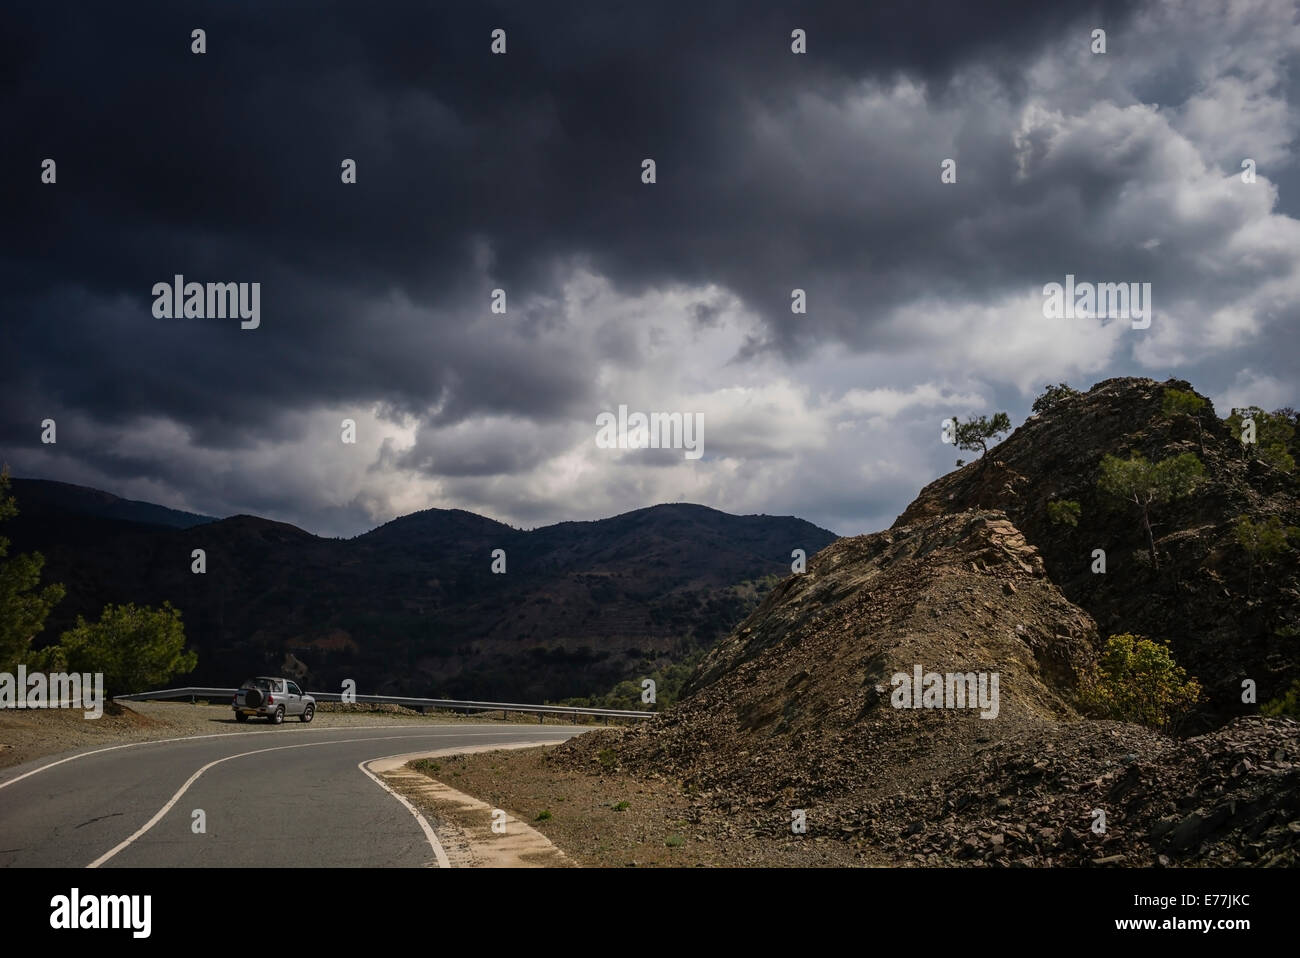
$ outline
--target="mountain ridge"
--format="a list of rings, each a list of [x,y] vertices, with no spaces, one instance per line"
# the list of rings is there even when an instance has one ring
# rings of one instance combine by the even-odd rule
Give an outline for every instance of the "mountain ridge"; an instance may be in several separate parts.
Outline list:
[[[146,501],[129,499],[95,488],[48,479],[11,477],[11,492],[22,501],[57,504],[66,509],[100,517],[182,528],[218,521],[216,517],[174,509]]]
[[[15,489],[20,514],[5,526],[17,550],[45,553],[45,579],[69,586],[34,646],[50,643],[80,615],[93,620],[107,602],[171,603],[180,609],[200,666],[186,681],[228,686],[250,671],[288,671],[322,689],[351,677],[362,691],[474,698],[542,700],[591,695],[711,645],[751,609],[768,582],[787,570],[794,547],[813,554],[837,536],[795,517],[734,516],[705,506],[668,502],[607,518],[521,530],[464,510],[425,510],[394,519],[352,539],[328,539],[276,520],[242,514],[180,529],[85,513],[76,502],[62,509],[52,494],[29,496],[31,479]],[[505,575],[493,574],[493,550],[505,550]],[[204,550],[206,573],[191,572],[193,550]]]

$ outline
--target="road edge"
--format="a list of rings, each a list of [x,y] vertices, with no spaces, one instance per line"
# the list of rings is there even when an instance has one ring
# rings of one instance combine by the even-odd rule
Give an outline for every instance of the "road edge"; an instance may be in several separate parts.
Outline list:
[[[459,863],[439,867],[574,867],[576,863],[542,833],[506,812],[429,776],[406,767],[410,761],[485,752],[544,747],[561,743],[520,742],[419,751],[370,760],[362,765],[370,765],[387,783],[386,788],[423,821],[427,822],[408,799],[415,798],[445,812],[443,817],[435,815],[434,832],[453,849],[452,855]],[[500,811],[505,815],[505,833],[493,832],[493,813]],[[468,815],[477,821],[467,827],[445,815],[448,808],[454,809],[458,818]]]

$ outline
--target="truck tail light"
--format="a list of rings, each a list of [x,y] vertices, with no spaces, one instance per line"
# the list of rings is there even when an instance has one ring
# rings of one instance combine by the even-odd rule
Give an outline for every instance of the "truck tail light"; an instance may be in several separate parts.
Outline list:
[[[268,694],[266,701],[268,705],[274,704],[274,698],[272,694]]]

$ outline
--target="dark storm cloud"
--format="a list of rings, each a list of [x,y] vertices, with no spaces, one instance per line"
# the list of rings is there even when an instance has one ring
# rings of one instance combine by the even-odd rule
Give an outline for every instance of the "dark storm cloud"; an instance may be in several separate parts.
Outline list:
[[[714,289],[713,298],[674,306],[702,337],[727,326],[734,301],[760,318],[744,346],[679,382],[655,366],[657,378],[693,398],[734,385],[746,363],[818,388],[818,371],[798,368],[824,346],[885,361],[872,367],[884,387],[934,381],[962,391],[981,378],[1001,407],[1024,407],[1023,378],[1053,347],[1111,375],[1150,372],[1099,339],[1026,344],[1023,325],[965,367],[946,339],[985,329],[964,314],[945,328],[896,318],[900,308],[994,307],[1070,273],[1153,281],[1161,299],[1282,314],[1295,307],[1250,298],[1292,267],[1287,234],[1252,234],[1239,264],[1234,239],[1266,216],[1235,197],[1202,198],[1215,184],[1169,122],[1204,79],[1205,39],[1134,24],[1158,7],[1032,3],[399,4],[133,4],[127,9],[36,4],[6,10],[0,36],[0,106],[6,119],[0,307],[5,326],[0,452],[17,448],[72,482],[106,477],[189,490],[191,507],[211,512],[260,510],[329,531],[362,529],[357,517],[388,509],[385,489],[311,491],[332,468],[430,477],[453,502],[510,519],[573,518],[594,479],[571,461],[544,475],[548,462],[589,439],[593,415],[645,371],[641,313],[603,324],[585,300],[570,308],[566,286],[580,265],[627,297],[669,288]],[[874,472],[869,491],[849,447],[818,463],[815,484],[778,478],[813,446],[766,440],[762,417],[732,416],[721,434],[710,417],[709,454],[739,461],[731,484],[839,529],[904,506],[916,477]],[[1217,164],[1260,146],[1273,182],[1292,183],[1282,121],[1217,91],[1187,124]],[[261,282],[262,326],[247,332],[233,320],[153,318],[150,288],[179,272],[189,280]],[[369,466],[337,457],[337,413],[351,408],[417,424],[409,448],[369,447]],[[599,502],[635,509],[665,488],[648,474],[674,472],[668,456],[647,469],[609,469]],[[793,387],[777,395],[793,411],[780,436],[820,435],[833,394],[801,406]],[[1152,356],[1204,363],[1204,332],[1181,316],[1173,340],[1154,340]],[[1231,48],[1247,58],[1272,35],[1257,11],[1232,18]],[[1225,386],[1240,367],[1227,357],[1242,341],[1229,336],[1206,376]],[[60,453],[35,446],[36,422],[60,419]],[[1108,29],[1111,55],[1080,59],[1093,26]],[[895,462],[949,459],[949,450],[895,448]],[[939,161],[958,157],[960,189],[939,183]],[[57,188],[37,182],[44,156],[59,161]],[[1296,75],[1277,70],[1283,95],[1265,101],[1294,102]],[[507,289],[509,316],[489,312],[490,290]],[[809,314],[791,316],[790,290],[808,290]],[[508,55],[489,54],[489,32],[508,30]],[[808,31],[808,56],[790,55],[792,28]],[[342,158],[358,161],[358,185],[339,183]],[[1258,364],[1261,376],[1297,362],[1293,353]],[[657,160],[658,183],[640,183],[641,158]],[[1213,142],[1225,116],[1240,119],[1231,141]],[[207,30],[208,53],[190,54],[192,28]],[[841,390],[860,371],[837,371]]]
[[[788,301],[789,275],[816,261],[818,273],[832,275],[866,243],[890,267],[888,248],[901,259],[915,241],[897,242],[898,214],[864,234],[861,223],[827,223],[817,209],[781,201],[783,168],[737,154],[752,146],[744,126],[753,103],[782,104],[800,89],[834,90],[858,78],[906,72],[936,83],[972,57],[1017,58],[1077,18],[1031,2],[977,11],[965,4],[917,5],[873,11],[858,3],[803,7],[741,3],[690,6],[579,4],[430,9],[425,5],[133,5],[129,17],[108,8],[18,10],[5,30],[3,98],[9,144],[3,275],[13,341],[2,371],[27,394],[118,421],[140,414],[171,414],[192,425],[200,443],[238,444],[245,429],[264,436],[287,407],[379,397],[413,413],[444,401],[444,418],[485,410],[562,416],[587,387],[561,363],[479,336],[491,357],[457,335],[469,316],[485,312],[488,280],[473,261],[482,243],[492,249],[491,277],[517,295],[550,291],[558,258],[586,254],[601,271],[632,290],[663,281],[721,282],[751,297],[760,314],[774,314]],[[179,272],[196,281],[262,281],[264,327],[253,334],[216,321],[159,321],[149,315],[150,287]],[[431,313],[384,323],[365,307],[396,291]],[[58,190],[41,187],[32,172],[45,155],[59,162]],[[813,57],[795,58],[787,51],[792,26],[808,29]],[[661,182],[649,192],[638,181],[640,158],[657,159]],[[487,54],[489,31],[499,25],[509,32],[508,56]],[[343,156],[359,162],[359,184],[345,189],[337,179]],[[207,29],[208,54],[190,54],[189,31]],[[880,299],[888,291],[857,288],[854,295]],[[895,234],[883,251],[875,237]]]

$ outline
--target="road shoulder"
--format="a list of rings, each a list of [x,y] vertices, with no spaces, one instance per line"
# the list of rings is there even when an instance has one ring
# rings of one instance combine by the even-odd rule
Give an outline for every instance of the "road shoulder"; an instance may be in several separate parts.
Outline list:
[[[366,763],[368,768],[424,815],[432,825],[452,867],[570,867],[574,863],[543,834],[508,812],[453,788],[437,778],[411,767],[413,763],[426,763],[425,767],[440,764],[435,760],[470,754],[503,752],[522,748],[537,749],[531,742],[513,745],[490,745],[429,750],[378,759]]]

